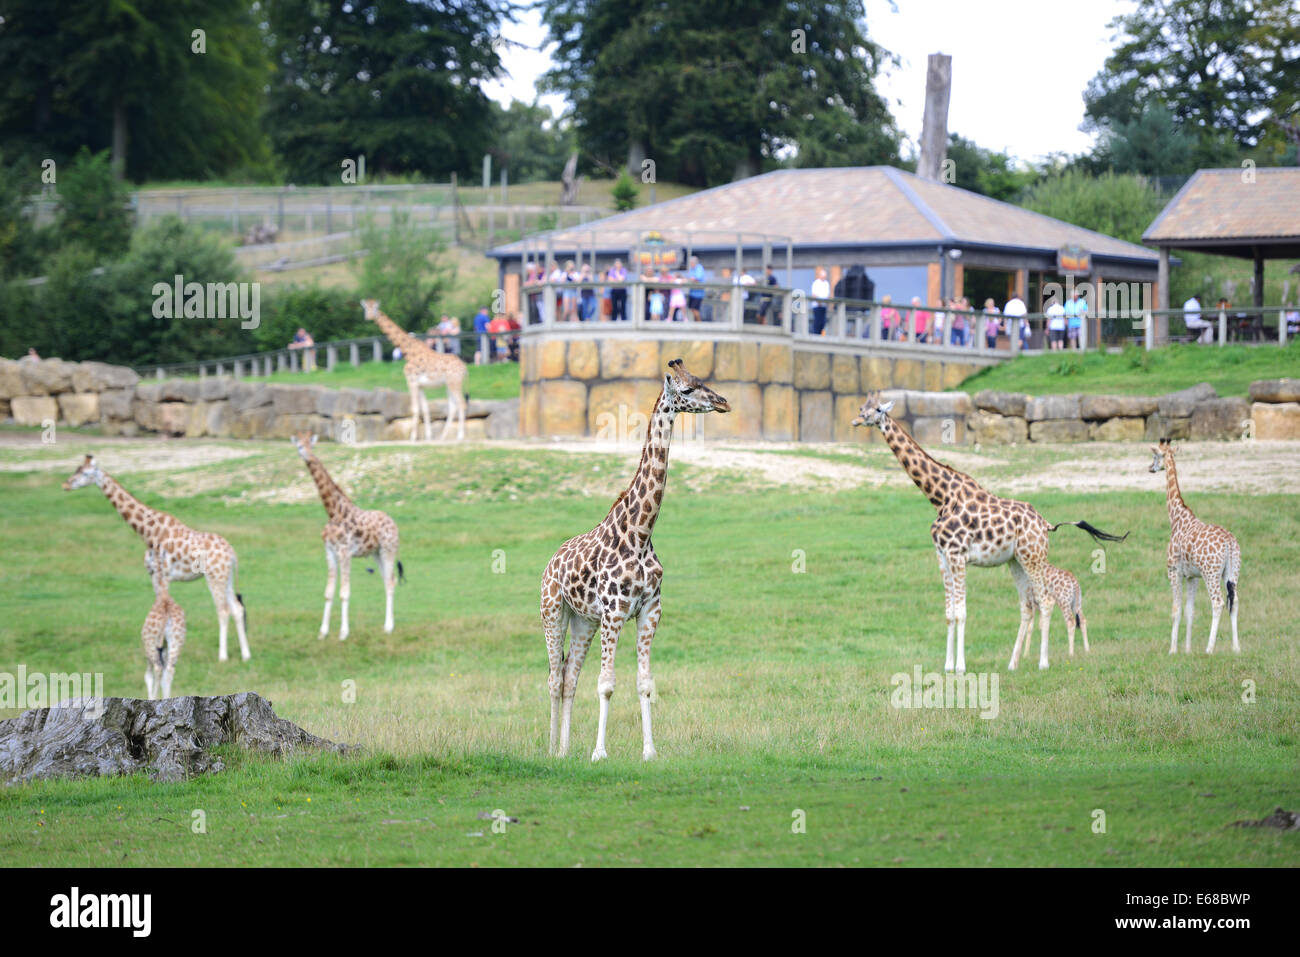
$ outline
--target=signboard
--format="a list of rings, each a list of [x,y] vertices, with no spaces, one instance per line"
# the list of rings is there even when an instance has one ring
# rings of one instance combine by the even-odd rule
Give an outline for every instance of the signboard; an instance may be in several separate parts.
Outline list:
[[[1088,275],[1091,271],[1090,252],[1077,245],[1067,245],[1058,250],[1057,264],[1059,272],[1063,275]]]
[[[681,262],[680,250],[668,244],[666,239],[657,231],[650,231],[642,235],[637,254],[635,258],[642,267],[652,266],[659,267],[672,267],[677,265]]]

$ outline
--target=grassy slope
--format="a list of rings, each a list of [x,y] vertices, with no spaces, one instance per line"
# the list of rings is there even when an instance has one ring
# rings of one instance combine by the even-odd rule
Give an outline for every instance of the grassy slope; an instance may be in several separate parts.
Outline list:
[[[1042,394],[1065,393],[1159,395],[1203,382],[1212,384],[1221,396],[1246,396],[1252,380],[1300,376],[1300,342],[1292,341],[1285,349],[1269,346],[1228,345],[1220,348],[1192,344],[1172,345],[1148,352],[1132,349],[1119,354],[1088,352],[1026,356],[985,369],[962,382],[958,389],[969,392],[990,389]]]
[[[1093,653],[1066,660],[1059,616],[1054,623],[1053,668],[1003,672],[1019,616],[1006,571],[974,569],[970,577],[969,668],[1001,672],[1000,715],[984,721],[971,711],[900,711],[889,707],[890,675],[943,663],[942,590],[927,532],[933,511],[914,490],[878,489],[791,496],[788,491],[745,491],[729,478],[676,465],[655,542],[665,568],[665,615],[655,642],[657,764],[641,765],[632,640],[622,641],[606,764],[589,765],[596,720],[595,657],[589,658],[575,709],[574,754],[566,762],[547,759],[546,667],[536,608],[539,571],[561,540],[598,522],[627,471],[622,461],[539,451],[381,448],[323,453],[364,505],[386,508],[401,524],[408,583],[399,590],[396,632],[383,636],[380,583],[356,567],[350,641],[316,641],[323,576],[317,503],[279,504],[266,496],[286,487],[310,491],[302,466],[278,443],[222,466],[123,477],[140,496],[235,542],[251,621],[252,662],[217,664],[212,604],[201,583],[176,586],[191,629],[176,677],[179,694],[259,690],[287,717],[324,736],[367,745],[361,759],[303,758],[280,764],[231,755],[228,773],[180,784],[156,786],[142,779],[44,783],[0,790],[0,858],[15,864],[939,864],[1146,865],[1294,863],[1297,835],[1224,825],[1294,803],[1300,660],[1288,598],[1300,521],[1293,496],[1193,498],[1203,517],[1231,526],[1245,546],[1242,655],[1168,657],[1168,595],[1162,560],[1167,529],[1159,493],[1033,495],[1043,512],[1134,532],[1108,554],[1108,573],[1090,576],[1092,541],[1068,528],[1054,537],[1053,558],[1083,579]],[[138,631],[151,599],[140,568],[140,544],[96,491],[60,492],[61,473],[3,473],[0,482],[8,506],[0,535],[0,670],[104,670],[109,695],[141,693]],[[499,836],[477,814],[500,808],[522,820]],[[192,810],[207,812],[208,834],[190,833]],[[807,574],[791,573],[792,550],[807,552]],[[987,472],[1010,476],[1023,464],[999,449],[1007,464]],[[1245,678],[1258,682],[1257,703],[1240,701]],[[1202,647],[1209,624],[1202,596],[1196,633]],[[807,834],[791,833],[794,810],[807,812]],[[1093,810],[1107,812],[1107,834],[1092,833]],[[345,680],[357,682],[356,704],[341,703]],[[494,549],[504,550],[506,573],[492,574]]]
[[[359,367],[353,367],[344,360],[331,372],[321,370],[310,373],[284,372],[248,380],[301,385],[319,385],[331,388],[387,388],[405,392],[407,388],[400,363],[364,361]],[[520,393],[519,366],[515,363],[498,363],[486,366],[469,365],[466,389],[472,399],[502,399],[518,397]],[[426,390],[430,397],[445,397],[445,387]]]

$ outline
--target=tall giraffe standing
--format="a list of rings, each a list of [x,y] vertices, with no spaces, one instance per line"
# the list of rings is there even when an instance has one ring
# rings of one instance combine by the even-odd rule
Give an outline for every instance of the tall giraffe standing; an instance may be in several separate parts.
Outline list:
[[[399,537],[397,524],[383,511],[359,509],[338,487],[314,453],[316,437],[309,432],[297,432],[291,440],[312,476],[329,519],[322,532],[328,565],[324,612],[319,637],[323,639],[328,633],[337,574],[340,579],[341,613],[340,640],[346,640],[349,633],[350,568],[352,558],[377,554],[386,592],[385,633],[391,633],[394,628],[394,586],[398,576],[405,577],[402,565],[398,559]]]
[[[228,618],[233,611],[243,661],[251,657],[247,639],[245,610],[242,598],[235,590],[237,558],[234,550],[226,539],[217,534],[193,530],[165,512],[149,508],[130,495],[120,484],[100,468],[94,455],[86,455],[83,463],[63,485],[64,490],[74,490],[93,483],[98,486],[124,519],[144,540],[147,546],[145,564],[157,594],[165,591],[167,581],[189,581],[205,577],[215,605],[219,621],[219,661],[227,660]]]
[[[549,660],[549,688],[551,703],[550,752],[562,757],[568,754],[572,707],[580,670],[597,626],[600,632],[601,668],[597,687],[600,705],[597,741],[591,760],[605,759],[608,709],[615,684],[614,661],[618,637],[625,622],[634,617],[637,622],[637,688],[641,704],[644,760],[655,758],[650,713],[655,687],[650,668],[651,643],[661,616],[660,587],[663,569],[650,540],[666,486],[668,450],[677,413],[729,412],[729,402],[684,369],[681,358],[669,363],[662,391],[654,406],[638,468],[628,488],[617,498],[604,520],[595,529],[564,542],[549,562],[542,577],[540,608]],[[566,628],[570,636],[567,657],[564,646]]]
[[[402,351],[403,371],[410,392],[412,415],[417,418],[422,416],[426,441],[432,441],[432,429],[429,403],[424,393],[425,388],[446,384],[448,403],[446,421],[440,440],[447,440],[452,424],[453,414],[458,417],[458,441],[465,438],[466,400],[463,386],[467,371],[466,365],[458,356],[436,352],[420,340],[402,329],[381,311],[375,299],[362,300],[366,320],[375,322],[388,339]],[[418,424],[413,418],[410,440],[416,441]]]
[[[1122,541],[1124,537],[1109,535],[1082,521],[1051,525],[1029,504],[992,495],[968,476],[936,461],[887,414],[894,402],[881,405],[878,391],[870,394],[851,424],[878,427],[903,469],[939,512],[930,530],[944,581],[947,634],[946,672],[964,673],[965,594],[965,577],[967,564],[986,567],[1008,564],[1020,595],[1022,636],[1031,627],[1035,607],[1041,614],[1040,670],[1048,667],[1048,634],[1054,597],[1045,577],[1050,532],[1067,523],[1081,528],[1100,541]],[[1014,669],[1017,663],[1014,654],[1009,668]]]
[[[1205,580],[1212,607],[1212,618],[1207,654],[1213,653],[1226,592],[1232,630],[1232,651],[1239,652],[1237,617],[1239,603],[1237,595],[1241,563],[1240,547],[1234,536],[1222,527],[1205,523],[1196,518],[1182,498],[1176,474],[1174,450],[1168,439],[1161,439],[1158,446],[1152,448],[1154,459],[1148,471],[1154,473],[1164,470],[1167,474],[1167,506],[1172,535],[1167,549],[1167,572],[1173,593],[1172,626],[1170,654],[1176,654],[1183,586],[1186,585],[1186,623],[1185,652],[1189,654],[1198,577]]]
[[[142,627],[142,640],[147,666],[145,680],[149,699],[171,697],[171,690],[176,664],[186,636],[185,612],[171,597],[165,580]]]

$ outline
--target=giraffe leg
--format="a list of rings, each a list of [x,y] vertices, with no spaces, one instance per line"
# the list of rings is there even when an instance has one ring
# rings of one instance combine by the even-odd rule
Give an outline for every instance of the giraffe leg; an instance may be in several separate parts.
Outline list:
[[[1081,611],[1079,613],[1079,626],[1081,634],[1084,652],[1087,653],[1090,651],[1087,634],[1087,622]]]
[[[569,640],[569,647],[565,665],[563,688],[563,703],[559,755],[561,757],[567,756],[569,749],[572,709],[578,680],[595,628],[595,623],[589,619],[570,612],[568,616]]]
[[[228,660],[228,621],[230,610],[226,594],[226,583],[210,577],[207,580],[217,612],[219,625],[219,651],[218,660],[222,662]]]
[[[335,591],[338,563],[334,548],[327,544],[325,548],[328,568],[324,599],[324,612],[318,638],[323,639],[328,633],[333,600]]]
[[[467,411],[467,400],[464,394],[463,385],[457,387],[458,427],[458,440],[463,441],[465,437],[465,423]]]
[[[944,669],[946,674],[953,672],[955,664],[954,646],[955,632],[954,603],[954,579],[948,560],[942,550],[937,548],[938,558],[943,578],[945,598],[945,618],[947,625],[947,639],[945,663]]]
[[[419,390],[420,408],[420,414],[423,421],[425,441],[432,442],[433,431],[431,421],[431,414],[429,402],[427,397],[422,389]]]
[[[1206,576],[1206,582],[1207,590],[1211,604],[1212,614],[1211,628],[1207,648],[1207,654],[1212,654],[1216,644],[1217,632],[1223,609],[1224,602],[1221,578],[1221,572]]]
[[[240,645],[241,660],[247,661],[252,657],[248,642],[246,627],[245,609],[236,592],[234,584],[235,572],[235,566],[232,565],[230,576],[227,580],[226,587],[228,604],[234,616],[236,630]]]
[[[446,441],[450,434],[457,412],[456,398],[451,382],[447,384],[446,415],[444,427],[440,436],[440,441]]]
[[[550,721],[549,754],[555,756],[559,737],[559,723],[563,700],[564,676],[564,665],[565,610],[562,602],[558,602],[542,607],[542,618],[544,634],[547,649],[549,670],[548,687],[551,704]]]
[[[964,637],[966,614],[965,557],[959,554],[948,557],[953,581],[953,613],[956,625],[956,651],[955,674],[965,674]]]
[[[1068,655],[1071,659],[1074,655],[1074,644],[1076,627],[1072,611],[1068,605],[1060,605],[1065,621],[1067,633]]]
[[[1185,653],[1190,653],[1194,613],[1194,606],[1195,596],[1198,589],[1198,579],[1191,577],[1185,581],[1186,596],[1184,613],[1185,617],[1185,634],[1184,649]]]
[[[1051,614],[1056,601],[1040,574],[1031,574],[1031,581],[1039,614],[1040,634],[1041,635],[1039,669],[1044,670],[1049,667],[1048,650]]]
[[[600,624],[601,668],[597,687],[600,707],[596,745],[591,757],[593,762],[607,758],[606,743],[606,733],[610,701],[615,685],[614,660],[618,637],[625,619],[616,613],[603,616]]]
[[[419,420],[421,413],[421,391],[417,383],[413,380],[408,380],[408,385],[410,397],[410,406],[412,418],[410,441],[415,442],[417,438]]]
[[[1008,670],[1015,670],[1023,647],[1027,647],[1028,637],[1031,631],[1035,609],[1032,588],[1028,577],[1023,568],[1016,559],[1012,558],[1009,562],[1010,570],[1020,598],[1021,621]]]
[[[1233,595],[1230,601],[1230,607],[1229,611],[1232,634],[1232,649],[1234,653],[1239,653],[1240,649],[1238,641],[1237,615],[1240,599],[1240,595],[1236,588],[1236,581],[1230,581],[1229,584],[1233,591]]]
[[[637,687],[642,712],[643,760],[652,760],[657,756],[653,743],[651,725],[651,705],[655,695],[655,684],[650,667],[651,644],[661,616],[660,596],[656,594],[644,603],[638,614],[637,658],[638,662]]]
[[[337,550],[340,569],[340,589],[341,619],[339,641],[345,641],[349,633],[350,566],[351,560],[350,550],[346,547],[342,547]]]
[[[383,574],[386,597],[386,608],[384,630],[386,634],[394,631],[394,595],[396,583],[396,565],[397,555],[396,551],[381,551],[380,556],[381,573]]]
[[[1240,649],[1238,641],[1237,620],[1237,611],[1240,601],[1240,595],[1238,587],[1240,572],[1240,553],[1239,546],[1234,540],[1226,573],[1226,586],[1229,592],[1229,609],[1232,632],[1232,649],[1234,653],[1239,653]]]
[[[1167,569],[1172,591],[1172,625],[1170,654],[1176,654],[1178,641],[1182,606],[1182,577],[1176,567],[1171,566]]]

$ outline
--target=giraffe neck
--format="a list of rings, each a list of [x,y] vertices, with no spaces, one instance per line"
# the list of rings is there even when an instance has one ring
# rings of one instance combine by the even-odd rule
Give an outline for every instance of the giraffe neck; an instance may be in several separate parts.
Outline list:
[[[150,534],[150,525],[156,527],[165,518],[165,514],[152,509],[137,500],[114,479],[106,473],[100,472],[101,477],[97,484],[125,521],[140,535],[148,541]]]
[[[882,428],[882,432],[892,451],[910,478],[936,508],[941,507],[949,498],[948,483],[943,482],[944,476],[958,480],[965,478],[954,470],[936,461],[909,435],[890,418],[886,416]]]
[[[668,452],[677,412],[667,407],[665,394],[661,393],[650,419],[639,465],[628,487],[615,502],[604,524],[612,526],[620,536],[639,545],[648,542],[660,509],[666,485]]]
[[[316,485],[319,495],[331,521],[338,520],[346,514],[351,503],[347,497],[331,478],[321,462],[313,454],[304,460]]]
[[[1176,474],[1175,464],[1172,456],[1166,456],[1165,461],[1165,468],[1167,475],[1167,507],[1171,525],[1177,525],[1183,518],[1192,516],[1192,512],[1183,499],[1180,490]]]
[[[405,331],[383,313],[379,312],[375,321],[387,338],[402,351],[403,358],[408,360],[416,356],[421,356],[430,351],[427,346]]]

